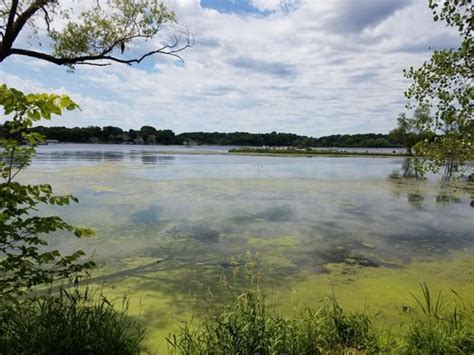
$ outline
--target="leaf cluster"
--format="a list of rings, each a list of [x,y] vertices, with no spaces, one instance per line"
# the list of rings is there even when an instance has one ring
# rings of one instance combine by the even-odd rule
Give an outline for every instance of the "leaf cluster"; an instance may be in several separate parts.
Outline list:
[[[424,139],[415,146],[416,152],[428,158],[420,167],[421,172],[430,171],[437,171],[441,167],[454,161],[461,166],[467,161],[474,157],[474,138],[472,134],[474,102],[474,89],[473,85],[474,71],[474,50],[472,34],[473,24],[473,11],[471,1],[467,0],[438,1],[430,0],[429,5],[433,12],[435,21],[443,21],[449,26],[458,30],[463,42],[458,49],[446,49],[435,51],[430,60],[426,62],[419,68],[411,68],[405,72],[405,76],[412,80],[412,84],[404,94],[411,102],[406,106],[410,109],[419,106],[434,108],[434,116],[428,120],[416,122],[420,129],[433,135],[434,139]]]
[[[25,292],[32,287],[66,277],[92,267],[93,262],[76,263],[84,254],[81,250],[65,257],[57,250],[48,250],[45,236],[51,233],[64,231],[71,233],[77,237],[89,236],[93,234],[92,230],[73,226],[56,216],[40,216],[38,210],[41,205],[64,206],[78,201],[73,195],[55,195],[51,186],[47,184],[30,185],[20,183],[15,179],[20,172],[28,166],[35,151],[35,146],[45,140],[43,135],[28,130],[34,122],[44,119],[51,119],[52,114],[61,115],[64,109],[71,110],[79,107],[69,97],[55,94],[25,94],[18,90],[2,85],[0,89],[0,104],[9,120],[5,121],[0,142],[0,297],[14,297]]]
[[[95,56],[108,54],[115,50],[124,51],[127,45],[134,39],[150,39],[157,35],[164,24],[176,22],[174,13],[168,11],[164,5],[156,0],[131,1],[127,0],[107,0],[104,5],[98,2],[92,8],[85,10],[79,15],[77,20],[69,20],[65,27],[59,30],[50,30],[49,35],[53,42],[53,49],[56,56],[67,58],[72,58],[80,56]]]

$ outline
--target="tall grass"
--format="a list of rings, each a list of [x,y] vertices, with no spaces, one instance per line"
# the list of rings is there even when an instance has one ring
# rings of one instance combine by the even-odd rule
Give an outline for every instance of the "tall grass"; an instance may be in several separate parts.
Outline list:
[[[316,310],[309,310],[293,319],[284,318],[268,305],[258,290],[249,290],[238,298],[233,306],[229,306],[217,317],[207,316],[196,328],[186,323],[182,325],[178,333],[168,336],[169,352],[173,354],[257,354],[261,355],[272,354],[376,354],[380,353],[401,354],[474,354],[474,332],[473,309],[464,306],[457,294],[455,304],[450,307],[441,293],[434,296],[426,284],[421,284],[421,297],[415,296],[416,309],[401,332],[396,337],[385,329],[376,329],[368,315],[363,312],[345,312],[333,297]]]
[[[346,350],[375,352],[379,351],[379,342],[374,332],[370,319],[362,313],[345,313],[333,299],[323,308],[315,312],[308,310],[303,316],[293,319],[286,319],[269,307],[258,291],[250,290],[239,297],[233,307],[228,307],[219,317],[205,319],[199,328],[193,331],[187,323],[183,325],[178,334],[171,335],[168,339],[170,353],[178,354],[314,354],[345,351]]]
[[[420,284],[421,292],[413,294],[415,307],[406,317],[402,331],[394,335],[374,326],[372,317],[365,312],[347,312],[339,305],[334,297],[328,299],[316,310],[307,310],[291,318],[284,317],[269,305],[257,287],[243,293],[218,316],[204,316],[197,325],[184,323],[178,332],[168,337],[168,349],[171,354],[336,354],[474,354],[474,312],[472,306],[464,305],[460,296],[453,291],[453,299],[441,293],[435,293],[425,284]],[[0,354],[137,354],[143,352],[144,329],[126,314],[126,301],[120,311],[116,310],[106,298],[99,294],[91,294],[87,289],[70,291],[62,290],[58,293],[43,297],[37,297],[7,304],[0,301]]]
[[[0,354],[138,354],[142,350],[141,343],[144,337],[144,328],[127,316],[125,307],[122,311],[117,311],[106,298],[100,295],[91,294],[88,289],[80,291],[76,289],[71,291],[61,290],[59,294],[27,299],[17,303],[0,304]]]
[[[455,297],[453,307],[447,308],[447,300],[440,291],[435,297],[425,283],[420,285],[422,297],[413,296],[419,307],[420,315],[409,326],[405,336],[405,342],[404,351],[408,353],[433,354],[474,354],[474,319],[472,306],[469,308],[462,303],[461,297],[453,290]]]

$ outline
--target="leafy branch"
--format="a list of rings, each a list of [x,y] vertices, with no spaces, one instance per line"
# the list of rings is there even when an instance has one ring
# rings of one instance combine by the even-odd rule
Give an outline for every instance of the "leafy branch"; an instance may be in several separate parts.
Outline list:
[[[58,250],[48,250],[45,236],[51,233],[64,231],[71,233],[77,237],[85,237],[95,234],[92,230],[73,226],[56,216],[38,216],[37,211],[41,205],[65,206],[78,201],[73,195],[55,195],[51,186],[47,184],[31,185],[22,184],[15,179],[19,172],[29,165],[34,154],[36,145],[44,141],[44,136],[29,130],[33,123],[42,119],[51,119],[52,114],[61,115],[64,110],[73,110],[79,108],[69,97],[51,94],[25,94],[15,89],[1,85],[0,90],[0,104],[3,108],[5,116],[9,118],[3,125],[5,134],[0,137],[0,282],[0,297],[14,299],[16,295],[24,294],[32,287],[74,275],[78,276],[82,272],[94,266],[94,262],[78,262],[85,254],[80,250],[64,257]]]

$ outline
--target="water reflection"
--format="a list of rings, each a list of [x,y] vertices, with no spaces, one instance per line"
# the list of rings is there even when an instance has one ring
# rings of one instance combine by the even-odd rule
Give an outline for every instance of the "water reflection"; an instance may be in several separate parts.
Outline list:
[[[114,155],[92,147],[82,150],[65,148],[66,152],[52,151],[38,158],[43,164],[34,164],[22,178],[38,181],[48,174],[48,182],[62,191],[79,194],[81,204],[63,209],[50,209],[44,212],[58,213],[72,223],[97,227],[97,237],[86,240],[55,239],[50,243],[68,251],[80,248],[111,267],[111,280],[131,276],[138,279],[136,288],[156,288],[174,295],[199,285],[203,291],[214,286],[218,277],[223,273],[228,277],[245,264],[249,254],[257,256],[261,268],[274,283],[284,283],[287,277],[298,278],[301,272],[331,274],[334,265],[350,268],[371,270],[402,268],[408,263],[421,258],[438,260],[449,257],[453,252],[474,247],[474,221],[472,217],[473,183],[461,181],[452,186],[430,178],[424,179],[417,178],[410,160],[397,158],[297,158],[186,154],[171,154],[145,149],[115,147]],[[138,265],[125,263],[126,258],[145,260]],[[93,160],[93,164],[81,164],[85,159]],[[68,164],[64,164],[61,157],[66,157]]]
[[[35,162],[43,161],[48,162],[56,161],[57,162],[66,161],[79,162],[77,161],[96,162],[110,161],[115,162],[124,160],[125,156],[123,152],[113,151],[60,151],[44,152],[40,150],[36,153]]]
[[[463,203],[462,195],[467,193],[474,194],[474,183],[467,178],[461,177],[453,180],[449,180],[441,179],[435,184],[433,190],[433,183],[421,176],[417,173],[413,159],[406,159],[403,163],[400,169],[396,169],[387,177],[392,187],[392,192],[394,196],[399,197],[403,194],[406,194],[407,200],[412,206],[418,209],[422,209],[426,197],[433,195],[436,203],[441,206],[446,207],[454,203]],[[472,207],[472,200],[470,204]]]
[[[305,307],[334,292],[343,297],[362,302],[368,297],[385,312],[404,305],[406,290],[416,288],[417,281],[426,281],[446,289],[465,289],[464,295],[472,295],[473,262],[458,258],[463,252],[469,257],[474,249],[474,182],[461,180],[449,185],[429,176],[425,179],[417,178],[410,160],[399,158],[304,158],[260,157],[196,154],[172,154],[149,147],[93,146],[66,146],[49,147],[49,152],[39,156],[21,177],[26,182],[49,182],[60,192],[77,194],[80,204],[58,209],[51,206],[40,212],[50,215],[59,214],[69,222],[96,228],[97,237],[84,239],[68,238],[59,235],[50,237],[50,245],[69,253],[81,248],[100,265],[94,282],[108,286],[120,297],[125,294],[140,302],[137,312],[152,332],[161,327],[166,337],[171,326],[202,309],[228,302],[234,294],[253,283],[249,276],[257,273],[263,290],[281,295],[280,304],[294,304],[295,299]],[[120,153],[110,159],[110,151]]]
[[[421,176],[419,176],[418,172],[415,167],[415,159],[411,158],[407,158],[403,160],[403,162],[401,168],[395,169],[389,176],[389,178],[393,179],[402,178],[421,178]]]
[[[133,224],[147,224],[147,225],[151,224],[155,224],[159,223],[159,215],[160,209],[158,206],[154,205],[150,205],[150,206],[142,210],[140,210],[136,212],[131,215],[130,222]]]
[[[170,156],[156,155],[148,153],[142,153],[141,156],[141,162],[144,164],[171,164],[175,160],[175,156]]]

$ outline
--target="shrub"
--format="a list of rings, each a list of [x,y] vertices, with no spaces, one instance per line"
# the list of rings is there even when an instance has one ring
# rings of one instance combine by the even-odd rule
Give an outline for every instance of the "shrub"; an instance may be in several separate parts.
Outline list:
[[[116,311],[104,296],[90,294],[88,290],[82,291],[75,290],[70,292],[63,290],[57,295],[31,298],[15,303],[11,302],[0,304],[0,354],[138,354],[142,350],[141,343],[144,338],[144,329],[136,322],[130,319],[124,311]]]
[[[421,284],[422,297],[414,297],[418,306],[407,325],[400,328],[400,333],[394,335],[385,329],[375,329],[369,316],[362,312],[349,313],[344,311],[333,297],[316,311],[308,310],[295,319],[286,319],[268,307],[260,293],[254,290],[248,291],[238,298],[234,306],[227,307],[220,316],[204,318],[198,328],[194,328],[185,323],[177,333],[168,337],[170,353],[191,355],[196,354],[371,354],[379,353],[402,354],[474,354],[474,313],[472,307],[464,306],[460,297],[453,291],[456,295],[454,307],[448,307],[447,299],[440,293],[434,296],[426,284]]]
[[[196,330],[191,329],[188,324],[184,324],[177,335],[171,335],[168,339],[170,353],[188,354],[315,354],[353,350],[375,352],[379,349],[378,340],[373,331],[369,318],[361,313],[350,314],[343,312],[334,299],[316,312],[309,311],[305,315],[296,319],[287,319],[277,314],[267,306],[264,300],[257,291],[248,291],[238,298],[234,306],[226,309],[220,316],[204,320],[200,328]]]
[[[457,297],[457,301],[451,309],[447,309],[447,302],[440,291],[435,298],[426,284],[421,284],[422,298],[414,297],[419,306],[420,314],[408,328],[405,338],[406,343],[405,352],[415,354],[474,354],[474,322],[472,309],[469,309],[460,302],[460,297],[455,293]]]

